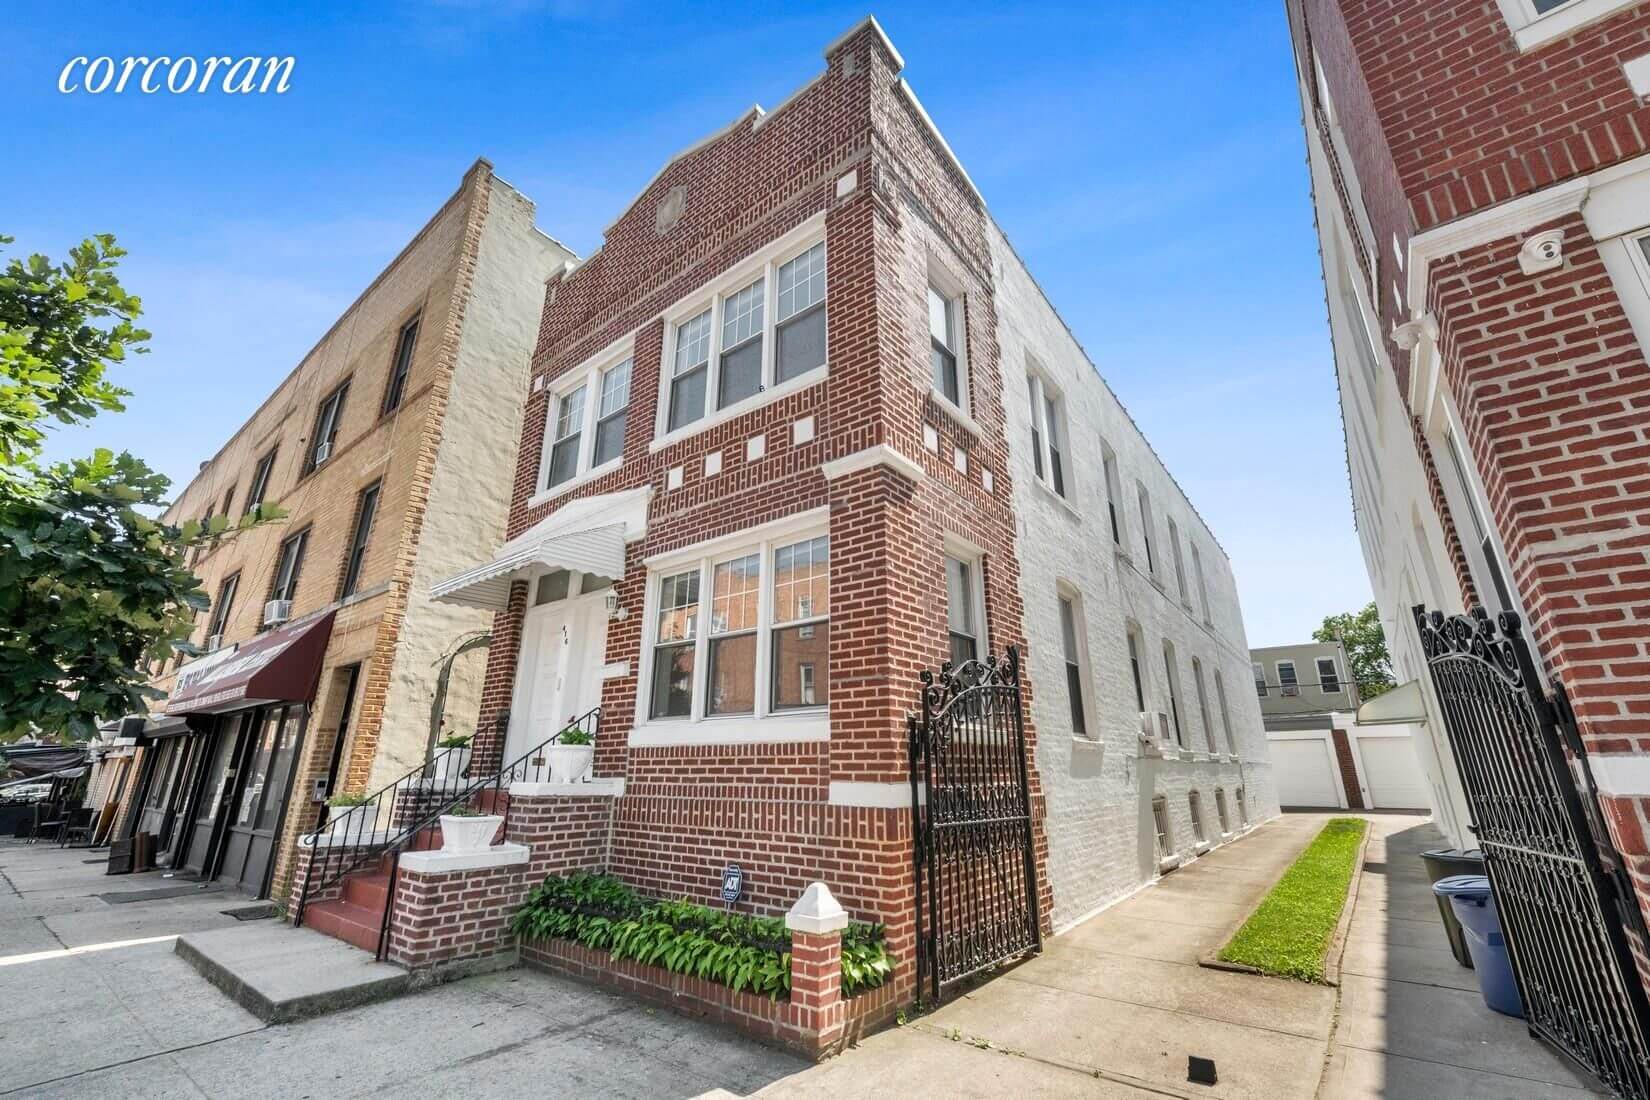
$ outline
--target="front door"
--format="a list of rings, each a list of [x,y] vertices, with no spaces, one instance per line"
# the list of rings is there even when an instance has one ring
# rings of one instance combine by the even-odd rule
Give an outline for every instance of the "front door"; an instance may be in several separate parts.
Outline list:
[[[294,768],[304,712],[303,705],[262,709],[241,753],[240,774],[223,849],[224,854],[217,876],[257,896],[263,893],[289,784]]]
[[[210,865],[221,831],[218,827],[225,817],[225,806],[232,797],[238,753],[244,729],[252,722],[253,716],[249,713],[221,718],[211,739],[210,751],[203,775],[203,786],[193,820],[189,824],[191,834],[184,856],[184,869],[197,876],[203,876]]]
[[[511,762],[548,739],[600,703],[600,669],[605,656],[608,615],[601,592],[539,606],[528,612],[518,673],[518,699],[506,744],[505,763]]]

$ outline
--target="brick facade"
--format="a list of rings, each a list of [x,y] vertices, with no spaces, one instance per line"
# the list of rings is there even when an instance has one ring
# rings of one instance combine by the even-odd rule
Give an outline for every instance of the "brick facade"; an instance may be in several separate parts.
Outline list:
[[[541,880],[524,863],[477,870],[444,872],[422,872],[403,868],[398,874],[391,906],[385,958],[416,971],[509,954],[515,939],[508,926],[510,918],[521,905],[534,882]]]

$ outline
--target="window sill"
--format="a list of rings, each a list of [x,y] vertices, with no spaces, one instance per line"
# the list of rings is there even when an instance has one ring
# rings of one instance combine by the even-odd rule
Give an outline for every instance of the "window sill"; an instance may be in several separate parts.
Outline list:
[[[1058,493],[1043,479],[1034,475],[1031,480],[1033,485],[1037,487],[1052,502],[1063,508],[1081,522],[1082,515],[1074,505],[1065,497]]]
[[[623,455],[570,480],[540,491],[534,494],[527,503],[528,509],[535,509],[586,484],[621,468],[623,460]]]
[[[984,439],[984,430],[967,412],[938,389],[931,386],[930,391],[938,408],[955,424],[977,439]]]
[[[1580,0],[1529,20],[1520,26],[1515,23],[1525,17],[1516,7],[1509,13],[1507,3],[1503,0],[1502,6],[1513,29],[1513,36],[1519,51],[1523,53],[1568,36],[1584,26],[1597,22],[1631,6],[1636,0]]]
[[[649,443],[649,453],[656,453],[744,414],[759,409],[780,399],[808,388],[826,379],[828,375],[828,363],[794,378],[770,387],[740,401],[676,429],[659,434]],[[660,406],[668,409],[668,387],[661,390]]]
[[[756,718],[749,716],[710,718],[695,722],[687,719],[648,721],[630,730],[628,742],[631,747],[648,747],[812,742],[830,740],[830,723],[828,709]]]

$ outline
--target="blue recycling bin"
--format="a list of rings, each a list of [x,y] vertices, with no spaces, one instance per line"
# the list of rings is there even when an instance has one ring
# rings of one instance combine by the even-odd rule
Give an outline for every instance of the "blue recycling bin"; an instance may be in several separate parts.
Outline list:
[[[1464,931],[1483,999],[1490,1008],[1505,1015],[1523,1018],[1522,1003],[1502,933],[1489,879],[1481,875],[1458,875],[1442,879],[1433,885],[1435,895],[1448,899]]]

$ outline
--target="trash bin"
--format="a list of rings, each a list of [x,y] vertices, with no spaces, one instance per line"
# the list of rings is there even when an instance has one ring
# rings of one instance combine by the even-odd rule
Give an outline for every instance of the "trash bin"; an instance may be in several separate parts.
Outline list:
[[[1433,885],[1435,895],[1449,900],[1463,929],[1484,1000],[1489,1007],[1502,1014],[1523,1018],[1522,1004],[1500,926],[1488,877],[1479,875],[1448,876]]]
[[[1484,875],[1484,862],[1481,850],[1435,849],[1421,852],[1430,883],[1434,884],[1447,877],[1458,875]],[[1473,964],[1461,927],[1447,898],[1441,894],[1435,897],[1453,956],[1462,966],[1471,968]]]

